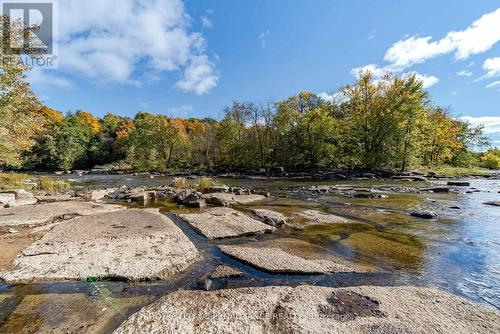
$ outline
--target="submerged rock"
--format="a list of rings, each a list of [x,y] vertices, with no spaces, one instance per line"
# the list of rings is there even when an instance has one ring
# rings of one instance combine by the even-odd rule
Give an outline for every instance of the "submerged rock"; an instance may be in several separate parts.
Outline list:
[[[65,202],[58,202],[35,205],[26,206],[2,209],[0,213],[0,227],[5,226],[28,225],[39,225],[52,222],[57,219],[78,216],[83,216],[98,213],[110,212],[122,209],[120,205],[100,204],[86,202],[69,201]]]
[[[437,219],[438,217],[438,216],[435,212],[427,210],[420,210],[418,211],[412,211],[410,214],[410,215],[418,218],[429,219]]]
[[[225,265],[221,265],[215,268],[215,269],[210,276],[210,278],[214,279],[219,278],[242,277],[244,275],[243,272],[233,267]]]
[[[129,317],[114,333],[118,334],[133,333],[252,333],[303,333],[314,334],[333,333],[344,334],[389,333],[440,333],[445,334],[468,333],[486,334],[500,332],[500,312],[438,290],[415,287],[386,287],[366,286],[347,288],[336,288],[312,286],[286,287],[271,286],[210,291],[177,291],[162,298]]]
[[[10,282],[48,280],[82,280],[92,277],[107,277],[136,280],[160,279],[184,270],[198,258],[199,254],[194,245],[170,219],[159,213],[158,209],[130,209],[79,217],[55,226],[40,239],[21,252],[14,261],[14,270],[0,275],[5,280]]]
[[[223,238],[266,233],[274,231],[275,228],[251,218],[239,211],[229,208],[210,208],[201,213],[181,214],[179,216],[186,221],[194,229],[201,234],[210,239]]]
[[[252,209],[251,211],[259,218],[263,220],[263,222],[269,225],[277,227],[286,224],[286,217],[282,214],[278,212],[266,209]]]
[[[337,256],[328,253],[322,248],[301,240],[289,238],[284,238],[271,241],[255,242],[242,245],[222,245],[218,247],[226,254],[239,260],[249,264],[257,268],[267,272],[283,274],[318,274],[332,272],[353,272],[361,268]]]
[[[470,182],[464,181],[449,181],[448,180],[447,185],[452,186],[470,186]]]

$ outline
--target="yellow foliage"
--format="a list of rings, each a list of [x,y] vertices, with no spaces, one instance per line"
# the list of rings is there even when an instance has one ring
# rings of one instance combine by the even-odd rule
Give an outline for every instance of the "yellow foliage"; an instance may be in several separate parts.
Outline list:
[[[89,127],[92,133],[96,133],[100,132],[101,128],[101,124],[98,118],[94,118],[90,113],[82,111],[78,111],[77,115],[82,123]]]

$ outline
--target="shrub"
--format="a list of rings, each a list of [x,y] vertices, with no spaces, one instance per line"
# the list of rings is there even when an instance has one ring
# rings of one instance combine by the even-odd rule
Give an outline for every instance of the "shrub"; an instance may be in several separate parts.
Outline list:
[[[54,192],[59,193],[67,191],[70,189],[70,185],[68,182],[61,180],[56,180],[52,178],[47,177],[43,177],[39,179],[38,184],[38,189],[41,190],[48,192]]]

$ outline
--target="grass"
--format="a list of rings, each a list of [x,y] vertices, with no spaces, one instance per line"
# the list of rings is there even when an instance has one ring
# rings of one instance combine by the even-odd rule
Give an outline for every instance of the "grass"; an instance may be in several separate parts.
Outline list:
[[[182,177],[177,177],[173,179],[172,186],[175,188],[185,188],[187,187],[187,183],[186,178]]]
[[[48,177],[42,177],[38,180],[38,184],[37,188],[38,190],[42,190],[46,192],[51,192],[60,193],[68,191],[70,189],[70,185],[68,182],[61,180],[56,180],[52,178]]]
[[[29,188],[31,188],[25,184],[22,183],[26,182],[29,178],[29,176],[25,174],[17,173],[1,173],[0,171],[0,190],[12,189]]]
[[[421,167],[416,170],[423,173],[434,172],[439,175],[453,177],[458,177],[470,175],[474,174],[475,175],[488,175],[492,172],[484,168],[476,167],[462,167],[440,166],[435,167]]]
[[[198,186],[200,189],[204,189],[208,188],[217,184],[212,178],[206,177],[202,177],[199,182],[198,185]]]

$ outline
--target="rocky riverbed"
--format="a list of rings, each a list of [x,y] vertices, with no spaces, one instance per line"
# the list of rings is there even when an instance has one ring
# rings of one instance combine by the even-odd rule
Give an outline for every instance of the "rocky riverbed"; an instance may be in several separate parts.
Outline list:
[[[500,331],[499,295],[500,231],[498,227],[500,212],[493,204],[499,201],[500,181],[494,178],[440,179],[429,180],[419,175],[382,179],[365,176],[361,179],[317,182],[282,179],[216,179],[216,185],[197,187],[196,182],[162,177],[122,175],[87,175],[73,181],[75,190],[64,194],[38,194],[17,190],[0,193],[0,231],[0,333],[175,333],[428,333],[490,333]]]

